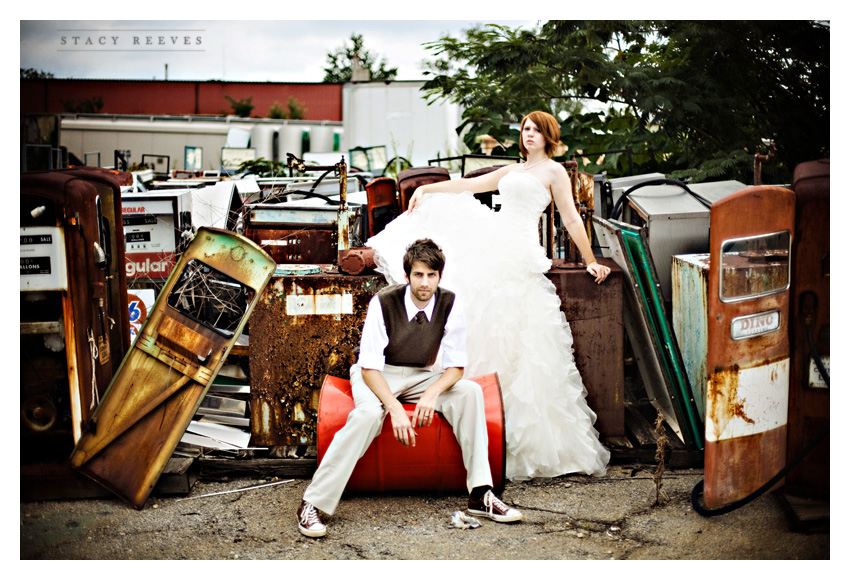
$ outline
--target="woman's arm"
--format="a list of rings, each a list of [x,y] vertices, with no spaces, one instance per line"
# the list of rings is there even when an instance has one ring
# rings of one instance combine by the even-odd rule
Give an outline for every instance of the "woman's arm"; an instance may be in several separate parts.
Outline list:
[[[506,165],[488,173],[472,178],[462,178],[445,181],[431,183],[417,187],[408,204],[408,211],[412,211],[421,201],[422,196],[427,193],[439,192],[452,193],[462,193],[468,191],[472,193],[483,193],[497,190],[499,181],[505,174],[511,170],[511,166]]]
[[[559,165],[553,169],[553,179],[551,187],[551,192],[564,226],[584,258],[588,272],[594,275],[596,283],[603,282],[610,272],[609,267],[599,264],[596,260],[582,220],[575,206],[570,178],[563,167]]]

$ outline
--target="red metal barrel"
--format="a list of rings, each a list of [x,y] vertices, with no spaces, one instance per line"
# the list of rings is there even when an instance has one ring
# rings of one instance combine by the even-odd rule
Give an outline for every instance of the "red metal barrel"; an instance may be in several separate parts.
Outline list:
[[[438,412],[430,426],[417,429],[416,447],[407,448],[397,441],[393,434],[389,417],[385,421],[382,431],[359,461],[346,487],[346,491],[388,491],[393,490],[466,491],[466,475],[460,447],[448,422]],[[488,435],[489,461],[495,490],[503,490],[505,479],[505,445],[503,404],[498,376],[494,373],[471,379],[482,386]],[[318,413],[317,436],[317,450],[319,465],[334,436],[344,425],[354,405],[349,381],[327,375],[322,388]],[[415,405],[405,403],[404,408],[412,415]]]

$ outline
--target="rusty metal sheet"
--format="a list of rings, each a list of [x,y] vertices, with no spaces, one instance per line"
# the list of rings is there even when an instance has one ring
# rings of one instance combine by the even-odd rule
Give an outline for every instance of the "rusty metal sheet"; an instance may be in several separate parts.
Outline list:
[[[356,354],[369,301],[378,290],[387,284],[381,275],[347,276],[325,270],[321,274],[275,276],[264,291],[251,319],[251,345],[249,359],[251,381],[252,446],[273,446],[315,445],[319,396],[325,374],[348,379],[350,366],[356,361]]]
[[[600,263],[610,267],[611,271],[604,284],[597,285],[592,277],[588,275],[584,267],[567,264],[562,260],[554,260],[552,268],[546,275],[553,283],[557,294],[561,301],[561,309],[569,323],[573,338],[575,362],[587,392],[587,403],[597,416],[595,427],[602,437],[625,437],[624,379],[623,360],[623,272],[612,259],[600,258]]]
[[[323,229],[315,228],[308,228],[294,224],[273,228],[257,227],[252,225],[247,228],[245,232],[246,237],[261,247],[279,264],[331,264],[335,262],[337,256],[336,241],[336,227],[332,226]]]
[[[139,334],[86,427],[70,458],[71,466],[104,486],[136,508],[141,509],[211,384],[241,332],[275,268],[273,260],[255,244],[233,232],[202,227],[184,252],[175,270],[169,278]]]
[[[738,293],[745,277],[732,275],[733,282],[725,285],[721,282],[722,247],[729,241],[748,237],[758,239],[779,232],[794,232],[794,192],[782,187],[761,186],[747,188],[715,202],[711,208],[710,252],[708,295],[708,343],[706,366],[709,375],[707,388],[704,504],[709,508],[717,508],[741,499],[757,489],[784,467],[786,455],[789,355],[789,345],[787,329],[789,298],[787,289],[748,298]],[[770,331],[735,337],[735,322],[755,319],[776,322]],[[758,277],[761,268],[750,270],[750,276]]]

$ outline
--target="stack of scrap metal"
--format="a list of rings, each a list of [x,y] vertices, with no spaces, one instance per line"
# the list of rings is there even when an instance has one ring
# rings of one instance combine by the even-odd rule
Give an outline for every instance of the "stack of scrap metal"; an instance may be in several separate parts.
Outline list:
[[[248,449],[250,437],[250,380],[239,360],[246,357],[235,356],[231,351],[231,356],[216,377],[201,402],[192,421],[180,442],[187,446],[218,450]],[[237,342],[237,346],[243,341],[247,346],[248,336],[243,334]]]

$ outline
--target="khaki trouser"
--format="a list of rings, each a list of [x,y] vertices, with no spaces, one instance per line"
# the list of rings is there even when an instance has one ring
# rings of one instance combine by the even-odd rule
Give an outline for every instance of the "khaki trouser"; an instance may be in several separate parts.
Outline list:
[[[360,367],[355,365],[351,367],[351,384],[355,408],[351,411],[343,428],[336,433],[302,499],[328,514],[333,514],[358,460],[368,449],[372,441],[381,431],[387,411],[378,398],[362,379]],[[439,396],[436,407],[452,427],[461,448],[467,475],[467,487],[469,491],[478,486],[493,486],[488,457],[488,445],[483,394],[479,384],[463,378]],[[417,368],[385,365],[383,375],[396,398],[405,403],[416,403],[425,389],[443,374]]]

